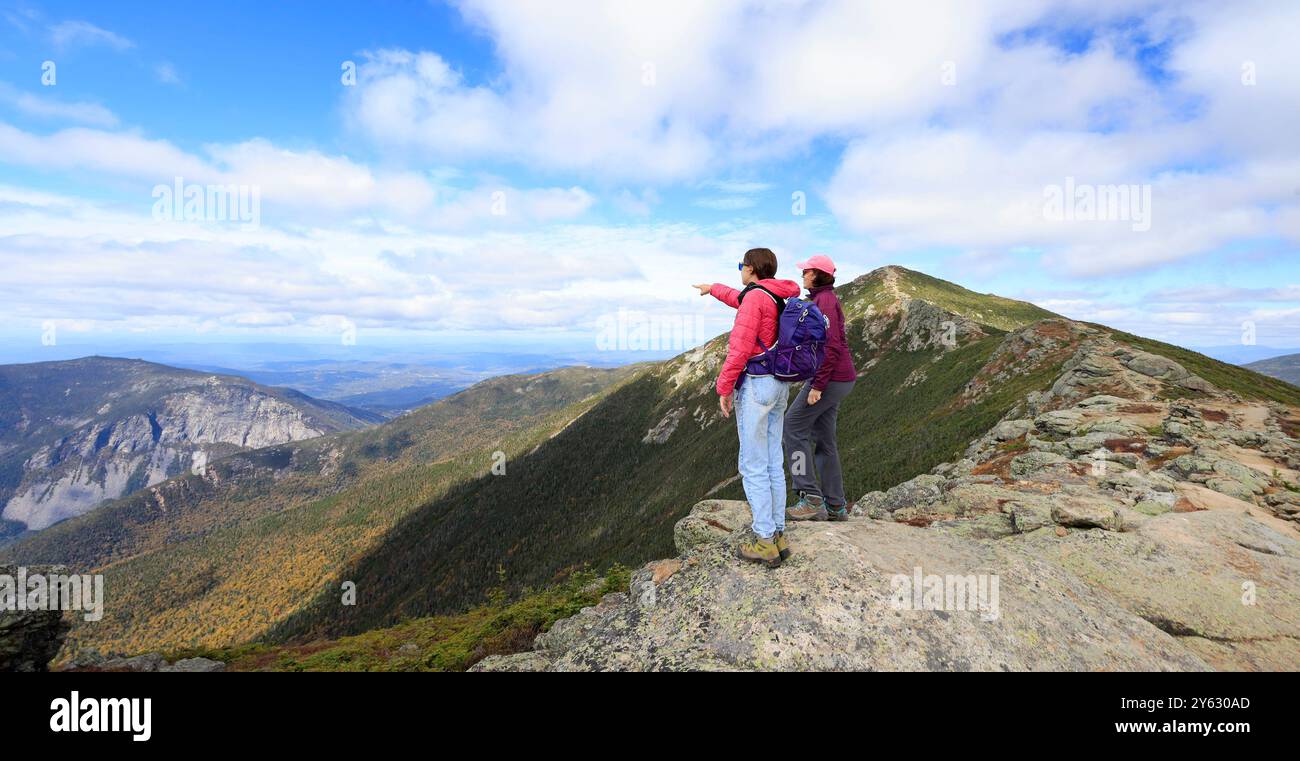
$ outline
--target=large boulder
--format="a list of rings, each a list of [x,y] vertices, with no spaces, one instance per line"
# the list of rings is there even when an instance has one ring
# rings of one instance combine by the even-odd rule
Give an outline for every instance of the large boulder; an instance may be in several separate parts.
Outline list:
[[[70,627],[62,611],[0,609],[0,672],[44,672],[59,651]],[[60,566],[26,566],[27,574],[64,574],[67,570]],[[0,578],[17,579],[18,567],[14,565],[0,565]]]
[[[920,510],[940,500],[943,495],[943,485],[948,481],[945,477],[933,474],[924,474],[897,485],[884,492],[872,492],[861,499],[853,506],[853,513],[860,516],[864,515],[876,518],[888,518],[899,511],[913,508]]]
[[[1001,442],[1014,440],[1028,433],[1033,427],[1033,421],[1024,419],[1003,420],[994,428],[992,433],[994,440]]]
[[[1094,498],[1071,495],[1063,495],[1054,501],[1051,511],[1051,516],[1054,521],[1062,526],[1083,528],[1098,528],[1118,530],[1122,524],[1113,501],[1105,498]]]
[[[1194,375],[1177,362],[1162,356],[1139,351],[1135,351],[1124,363],[1127,368],[1137,373],[1181,386],[1189,389],[1206,393],[1213,391],[1213,386],[1198,376]]]
[[[205,673],[226,671],[226,663],[196,656],[195,658],[181,659],[169,665],[157,669],[162,672]]]
[[[1019,455],[1013,458],[1010,464],[1010,474],[1017,478],[1024,478],[1044,468],[1067,462],[1067,458],[1061,455],[1045,451],[1037,451]]]
[[[157,672],[167,666],[167,661],[161,653],[155,652],[127,657],[120,657],[104,660],[94,665],[95,669],[109,671]]]
[[[1047,412],[1035,419],[1034,423],[1038,430],[1051,434],[1067,436],[1073,434],[1083,421],[1083,416],[1081,412],[1067,409]]]
[[[550,665],[550,661],[543,653],[528,651],[519,653],[488,657],[471,667],[468,671],[475,672],[537,672],[546,671]]]
[[[679,551],[685,554],[689,554],[699,547],[709,545],[724,539],[735,531],[751,525],[753,516],[746,501],[726,500],[704,500],[696,505],[689,515],[677,522],[674,528],[674,542]]]

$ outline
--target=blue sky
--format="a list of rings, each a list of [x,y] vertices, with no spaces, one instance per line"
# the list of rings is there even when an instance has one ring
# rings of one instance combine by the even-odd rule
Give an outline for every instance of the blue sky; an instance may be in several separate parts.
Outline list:
[[[228,3],[163,12],[149,3],[0,3],[0,333],[11,347],[57,342],[103,348],[154,341],[431,341],[585,344],[621,309],[649,321],[688,321],[701,340],[727,328],[726,316],[688,289],[691,282],[735,279],[734,261],[750,246],[767,245],[786,263],[816,252],[831,253],[848,278],[891,263],[1186,346],[1238,345],[1249,326],[1260,345],[1300,347],[1300,56],[1284,31],[1300,27],[1294,3],[1125,3],[1036,0],[1014,3],[939,3],[927,10],[857,0],[625,4],[465,2]],[[205,206],[190,220],[159,217],[157,188],[182,185],[238,187],[257,194],[257,219],[233,219]],[[1053,217],[1044,200],[1067,185],[1085,192],[1131,189],[1136,206]]]

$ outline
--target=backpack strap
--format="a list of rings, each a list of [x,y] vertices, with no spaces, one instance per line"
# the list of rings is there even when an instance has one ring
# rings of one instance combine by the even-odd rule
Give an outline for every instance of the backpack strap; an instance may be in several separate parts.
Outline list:
[[[758,290],[764,292],[773,300],[777,308],[777,314],[778,324],[785,307],[785,299],[777,296],[766,288],[756,283],[751,283],[744,288],[738,296],[738,304],[742,303],[746,294],[753,290]],[[765,352],[770,351],[771,347],[768,347],[761,339],[756,337],[760,346],[762,346]]]
[[[778,311],[778,317],[784,311],[785,305],[785,300],[777,296],[766,288],[756,283],[751,283],[744,288],[738,296],[738,304],[743,302],[744,296],[752,290],[759,290],[767,294],[774,302]]]

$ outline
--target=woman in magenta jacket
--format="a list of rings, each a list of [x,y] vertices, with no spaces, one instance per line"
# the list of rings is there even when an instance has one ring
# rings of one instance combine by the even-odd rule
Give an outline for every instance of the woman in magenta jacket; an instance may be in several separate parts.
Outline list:
[[[804,285],[809,291],[809,299],[817,305],[828,321],[826,352],[823,362],[813,379],[807,382],[791,404],[785,417],[784,438],[785,449],[790,461],[792,487],[798,496],[798,502],[786,514],[792,520],[846,520],[849,513],[838,452],[836,423],[840,405],[854,387],[857,374],[848,345],[842,307],[834,292],[835,265],[829,257],[818,254],[797,265],[803,272]]]
[[[695,285],[702,295],[711,295],[738,311],[728,342],[728,351],[715,385],[723,415],[728,417],[735,408],[739,439],[739,470],[752,515],[752,525],[756,540],[739,546],[737,554],[744,559],[775,567],[790,553],[784,537],[785,517],[785,484],[783,456],[783,426],[789,386],[771,375],[745,373],[750,358],[762,353],[777,341],[779,311],[776,302],[799,295],[799,285],[792,281],[776,279],[777,257],[766,247],[748,250],[739,266],[743,291],[719,283]]]

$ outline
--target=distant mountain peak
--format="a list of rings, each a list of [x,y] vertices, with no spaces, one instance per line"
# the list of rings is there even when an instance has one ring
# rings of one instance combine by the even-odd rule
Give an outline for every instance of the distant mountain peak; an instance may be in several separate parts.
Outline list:
[[[897,265],[887,265],[875,269],[847,283],[837,286],[837,291],[848,313],[863,314],[870,310],[884,314],[891,314],[906,310],[912,301],[922,301],[983,326],[1002,331],[1011,331],[1041,319],[1060,318],[1061,316],[1031,303],[991,294],[981,294],[949,281]]]
[[[0,366],[0,509],[0,517],[35,531],[85,512],[100,504],[189,471],[192,466],[244,449],[316,437],[328,432],[353,430],[378,421],[378,416],[233,376],[218,376],[134,359],[94,356],[71,360]]]
[[[1249,363],[1244,366],[1255,371],[1284,381],[1294,385],[1300,385],[1300,354],[1289,354]]]

